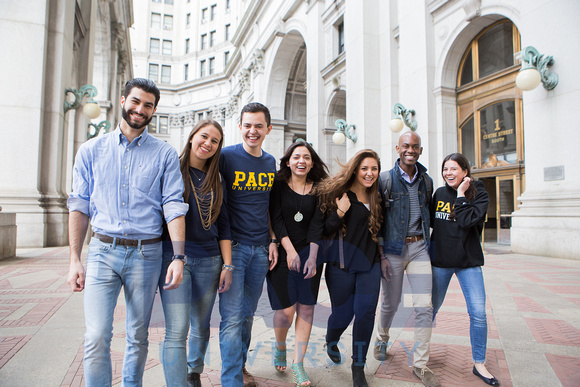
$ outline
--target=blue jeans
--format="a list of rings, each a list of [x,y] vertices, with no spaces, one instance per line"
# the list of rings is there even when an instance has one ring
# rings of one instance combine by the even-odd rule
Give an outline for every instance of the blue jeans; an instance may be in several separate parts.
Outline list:
[[[433,279],[432,295],[434,311],[433,314],[433,319],[443,303],[453,273],[457,276],[465,298],[470,319],[470,335],[473,360],[477,363],[485,363],[486,355],[487,333],[487,323],[485,307],[486,301],[486,297],[482,270],[480,266],[463,269],[459,268],[448,268],[432,267]]]
[[[326,341],[330,345],[336,344],[354,317],[352,340],[352,354],[353,364],[362,365],[366,364],[366,357],[373,330],[377,304],[379,296],[381,272],[379,263],[375,263],[369,272],[349,272],[341,269],[332,264],[327,264],[325,276],[331,303],[331,314],[328,319]]]
[[[249,246],[232,240],[232,263],[235,267],[233,274],[231,287],[227,292],[219,294],[220,298],[219,307],[221,317],[220,330],[220,346],[222,362],[221,385],[229,387],[243,386],[243,378],[242,369],[245,365],[247,358],[247,352],[250,345],[253,319],[263,287],[264,280],[269,268],[268,250],[266,246]]]
[[[162,264],[162,250],[161,243],[152,244],[135,247],[104,243],[94,237],[89,244],[89,252],[87,260],[84,296],[84,307],[86,331],[85,336],[84,373],[86,386],[111,386],[112,376],[110,349],[113,332],[113,314],[121,288],[124,288],[126,307],[126,347],[122,372],[123,386],[141,386],[148,350],[148,330],[158,279]]]
[[[186,385],[186,377],[188,372],[199,373],[203,372],[205,356],[209,341],[211,312],[216,296],[221,271],[222,259],[220,255],[211,257],[188,257],[188,263],[184,268],[183,279],[178,289],[164,290],[163,288],[168,267],[171,263],[172,252],[164,252],[163,269],[159,281],[159,287],[165,318],[165,338],[161,348],[161,358],[167,387],[180,387]],[[189,344],[189,353],[186,358],[186,343],[188,331],[191,325]]]

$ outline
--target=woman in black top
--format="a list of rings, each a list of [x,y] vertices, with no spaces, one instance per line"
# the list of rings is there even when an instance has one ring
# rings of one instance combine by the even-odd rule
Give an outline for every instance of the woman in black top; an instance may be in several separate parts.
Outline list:
[[[334,177],[321,182],[319,190],[321,205],[321,209],[325,215],[324,235],[333,240],[326,252],[326,268],[325,277],[331,301],[332,312],[328,320],[326,339],[327,354],[333,362],[340,363],[341,357],[337,344],[354,316],[352,352],[352,374],[354,386],[367,386],[364,367],[374,324],[376,308],[379,295],[381,273],[377,235],[382,221],[382,209],[380,196],[378,190],[378,179],[380,171],[380,160],[377,152],[368,149],[360,151],[351,158]]]
[[[284,372],[286,368],[286,336],[296,313],[295,334],[296,346],[292,368],[295,384],[301,386],[307,386],[311,384],[303,368],[303,359],[307,349],[312,325],[314,309],[317,299],[322,269],[317,261],[318,243],[322,238],[323,217],[319,209],[317,196],[313,194],[317,183],[327,176],[327,167],[310,145],[302,141],[297,141],[290,146],[280,161],[280,168],[273,186],[270,199],[270,214],[273,231],[280,242],[278,263],[267,275],[268,294],[271,306],[276,311],[273,318],[276,342],[274,363],[277,371]]]
[[[434,319],[444,300],[448,286],[453,275],[457,276],[465,298],[470,319],[470,334],[474,366],[472,372],[489,385],[499,385],[498,381],[485,367],[487,337],[487,323],[485,310],[486,298],[483,276],[481,267],[484,263],[484,257],[481,246],[480,239],[489,202],[489,197],[482,182],[472,180],[470,173],[470,166],[466,157],[459,153],[454,153],[445,157],[442,166],[442,175],[447,185],[437,189],[431,202],[431,225],[433,229],[430,255],[432,263],[432,276],[433,282],[432,291],[433,315]]]

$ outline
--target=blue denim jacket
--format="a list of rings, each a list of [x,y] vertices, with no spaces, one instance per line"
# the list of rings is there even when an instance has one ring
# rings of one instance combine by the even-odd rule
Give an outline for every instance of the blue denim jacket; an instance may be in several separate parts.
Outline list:
[[[399,159],[395,163],[394,169],[380,173],[384,180],[385,174],[391,174],[391,179],[392,183],[391,188],[390,197],[384,199],[386,200],[384,208],[384,222],[381,232],[383,239],[383,252],[387,254],[401,255],[404,247],[409,219],[409,210],[410,202],[407,185],[400,173],[398,165]],[[431,179],[427,173],[427,169],[419,163],[417,163],[418,172],[419,196],[419,200],[421,207],[422,230],[424,238],[429,246],[430,224],[429,203],[431,199],[424,179]]]

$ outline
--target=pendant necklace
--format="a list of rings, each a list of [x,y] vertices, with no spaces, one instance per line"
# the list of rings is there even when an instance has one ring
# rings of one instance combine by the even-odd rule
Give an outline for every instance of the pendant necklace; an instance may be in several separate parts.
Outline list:
[[[297,204],[296,203],[296,199],[295,197],[295,202],[297,209],[297,211],[295,215],[294,214],[294,219],[296,222],[300,222],[302,221],[304,217],[301,211],[302,202],[304,194],[305,194],[306,182],[305,182],[302,196],[301,196],[299,205]],[[295,191],[294,191],[292,182],[291,181],[291,186],[292,190],[297,194],[299,194]]]

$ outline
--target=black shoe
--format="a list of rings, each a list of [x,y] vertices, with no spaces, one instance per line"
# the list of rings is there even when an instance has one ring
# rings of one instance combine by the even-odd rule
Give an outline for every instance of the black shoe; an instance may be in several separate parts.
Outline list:
[[[187,378],[187,387],[201,387],[200,374],[198,373],[188,373]]]
[[[328,357],[335,363],[337,364],[341,363],[341,356],[340,351],[337,345],[335,344],[330,346],[327,342],[326,348]]]
[[[353,382],[353,387],[368,387],[368,386],[364,372],[364,365],[358,366],[353,363],[351,366]]]
[[[490,378],[487,378],[480,374],[474,365],[473,370],[473,374],[474,374],[483,380],[486,384],[494,386],[499,386],[500,384],[498,380],[494,377]]]

